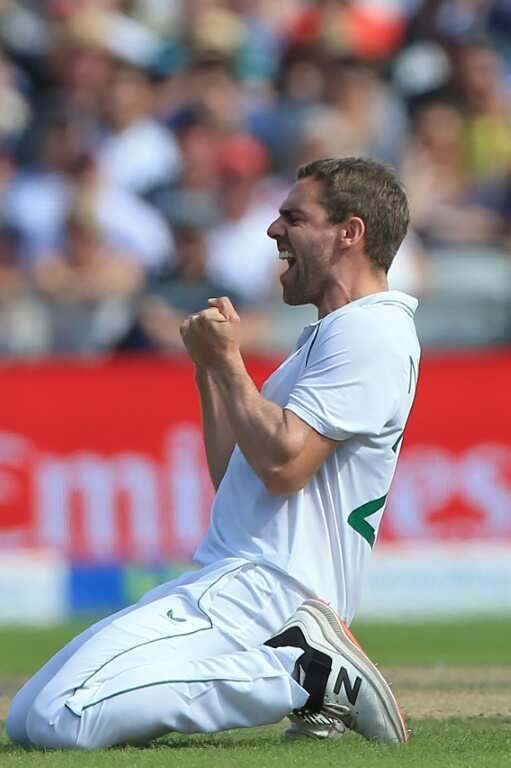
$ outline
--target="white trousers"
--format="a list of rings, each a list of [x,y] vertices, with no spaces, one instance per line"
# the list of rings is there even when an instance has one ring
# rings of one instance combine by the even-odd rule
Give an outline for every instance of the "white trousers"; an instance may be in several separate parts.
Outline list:
[[[307,702],[308,694],[289,676],[302,650],[295,648],[271,648],[262,644],[288,619],[307,596],[302,588],[275,570],[232,557],[161,586],[145,595],[138,603],[95,624],[69,643],[33,676],[13,699],[6,724],[9,736],[16,744],[46,748],[97,748],[116,744],[141,743],[169,732],[208,732],[273,723]]]

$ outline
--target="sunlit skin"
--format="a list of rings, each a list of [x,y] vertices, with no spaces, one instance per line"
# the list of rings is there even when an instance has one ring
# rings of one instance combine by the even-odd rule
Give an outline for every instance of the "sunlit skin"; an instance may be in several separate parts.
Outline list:
[[[268,236],[275,240],[281,258],[287,258],[289,267],[281,276],[284,302],[291,305],[314,304],[318,309],[318,317],[322,318],[332,311],[360,297],[388,289],[387,278],[382,270],[375,270],[364,249],[365,224],[359,217],[349,216],[340,223],[331,223],[320,201],[322,182],[309,177],[297,181],[279,210],[279,216],[268,228]]]
[[[280,208],[278,217],[268,228],[268,236],[275,240],[280,257],[286,259],[289,265],[281,276],[284,302],[291,305],[312,304],[317,307],[320,318],[356,299],[388,289],[387,277],[383,270],[375,270],[371,261],[365,252],[365,224],[359,216],[348,216],[340,223],[331,223],[321,202],[322,181],[309,177],[297,181]],[[226,297],[210,300],[210,307],[184,321],[181,327],[182,338],[193,361],[208,368],[214,368],[240,360],[239,342],[240,334],[239,326],[240,320],[231,303]]]
[[[236,443],[248,462],[270,493],[279,495],[292,493],[304,487],[325,460],[337,448],[337,442],[319,433],[292,412],[263,397],[248,374],[240,352],[240,319],[228,297],[209,299],[209,308],[184,320],[180,329],[184,344],[196,367],[196,378],[201,398],[208,465],[215,488],[221,481]],[[279,216],[269,227],[268,235],[275,240],[280,256],[288,260],[290,266],[281,276],[284,301],[293,305],[311,303],[317,307],[320,318],[358,298],[388,289],[384,270],[375,270],[365,251],[365,224],[359,216],[348,216],[340,223],[332,224],[320,202],[321,182],[310,177],[296,182],[280,209]]]

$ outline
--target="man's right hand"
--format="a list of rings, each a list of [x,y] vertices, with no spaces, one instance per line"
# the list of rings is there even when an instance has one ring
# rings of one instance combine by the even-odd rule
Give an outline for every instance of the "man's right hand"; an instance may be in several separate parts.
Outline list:
[[[198,365],[208,368],[218,368],[235,360],[240,357],[240,319],[230,301],[227,297],[209,299],[210,306],[199,313],[187,317],[181,325],[180,330],[183,342],[193,361]]]

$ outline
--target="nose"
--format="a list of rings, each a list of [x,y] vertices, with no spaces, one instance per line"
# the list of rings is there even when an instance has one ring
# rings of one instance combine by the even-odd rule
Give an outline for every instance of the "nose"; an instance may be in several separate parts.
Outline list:
[[[270,225],[267,230],[267,234],[270,238],[275,239],[283,236],[284,232],[283,222],[281,216],[277,217]]]

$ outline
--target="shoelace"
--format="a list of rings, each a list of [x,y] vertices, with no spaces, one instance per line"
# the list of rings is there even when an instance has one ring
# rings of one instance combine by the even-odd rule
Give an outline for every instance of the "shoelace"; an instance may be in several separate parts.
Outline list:
[[[289,716],[289,720],[297,722],[304,722],[310,725],[319,727],[334,726],[341,722],[345,725],[350,712],[349,708],[341,705],[332,704],[323,706],[320,712],[315,712],[305,709],[295,710]]]
[[[351,728],[354,720],[353,715],[349,707],[341,705],[335,704],[324,703],[321,709],[322,716],[328,717],[335,722],[341,721],[346,727]]]

